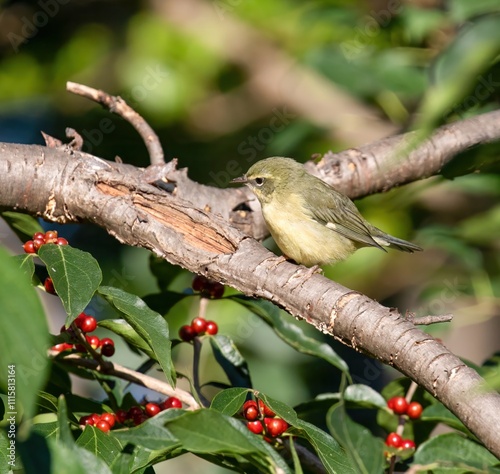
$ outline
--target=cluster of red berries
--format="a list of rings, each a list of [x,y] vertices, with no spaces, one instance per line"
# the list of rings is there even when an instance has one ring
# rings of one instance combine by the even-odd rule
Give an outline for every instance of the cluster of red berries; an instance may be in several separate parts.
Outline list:
[[[398,434],[394,432],[390,432],[385,441],[386,446],[395,448],[405,450],[415,449],[416,446],[413,440],[408,439],[404,439]]]
[[[389,399],[387,403],[388,408],[392,410],[394,414],[401,416],[405,415],[414,420],[420,418],[424,407],[418,402],[408,402],[403,396],[397,396]],[[385,441],[386,446],[400,450],[414,450],[416,446],[413,440],[407,439],[403,439],[398,433],[392,432],[388,434],[388,435]],[[394,453],[386,453],[390,456]]]
[[[423,409],[422,405],[418,402],[408,402],[403,396],[399,396],[397,397],[393,397],[387,401],[387,405],[394,413],[401,416],[406,415],[411,419],[417,419],[421,416]]]
[[[115,352],[114,341],[110,338],[106,338],[100,339],[94,335],[90,336],[86,334],[92,332],[97,328],[97,322],[94,317],[84,313],[81,313],[74,321],[75,325],[84,333],[87,343],[95,350],[100,349],[102,356],[111,357]],[[64,342],[55,345],[50,349],[57,352],[61,352],[74,349],[78,352],[86,352],[86,349],[83,344],[77,342],[73,343]],[[60,332],[69,334],[71,340],[77,340],[72,328],[67,328],[62,325]]]
[[[247,421],[246,426],[253,434],[263,434],[266,441],[273,441],[268,437],[275,438],[283,434],[288,429],[289,425],[285,420],[276,417],[275,413],[260,400],[258,403],[253,400],[249,400],[244,403],[242,410],[242,415]]]
[[[87,425],[94,426],[104,432],[110,431],[116,423],[123,425],[129,425],[138,426],[148,419],[165,410],[172,408],[182,408],[182,402],[176,397],[169,397],[160,403],[146,402],[142,405],[133,405],[128,411],[120,409],[113,413],[104,413],[100,415],[96,413],[80,417],[79,423],[83,428]]]
[[[192,320],[191,325],[186,325],[182,326],[179,330],[179,336],[182,341],[189,342],[193,340],[196,336],[200,336],[204,334],[212,335],[216,335],[218,332],[218,325],[213,321],[207,320],[201,317],[197,317]]]
[[[52,243],[58,245],[68,245],[68,242],[65,238],[59,237],[57,231],[53,230],[44,233],[40,232],[37,232],[33,235],[32,240],[28,240],[23,246],[25,252],[29,254],[33,254],[38,252],[39,248],[43,245]]]
[[[192,284],[193,291],[199,291],[203,297],[217,299],[222,297],[224,293],[224,286],[220,283],[210,280],[204,276],[198,275],[194,277]]]

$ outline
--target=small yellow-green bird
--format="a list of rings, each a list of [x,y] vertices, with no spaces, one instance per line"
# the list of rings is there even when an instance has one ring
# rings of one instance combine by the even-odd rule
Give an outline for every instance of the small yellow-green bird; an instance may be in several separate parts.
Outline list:
[[[418,246],[387,234],[366,221],[351,200],[318,178],[308,173],[303,165],[290,158],[272,157],[257,162],[242,176],[233,180],[232,183],[244,183],[252,190],[261,204],[263,216],[271,234],[284,256],[308,267],[335,263],[345,259],[361,247],[372,246],[383,250],[387,247],[407,252],[413,252],[423,250]]]

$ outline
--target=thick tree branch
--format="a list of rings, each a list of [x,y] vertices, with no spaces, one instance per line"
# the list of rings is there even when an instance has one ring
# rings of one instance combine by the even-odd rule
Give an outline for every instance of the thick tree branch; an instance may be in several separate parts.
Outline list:
[[[404,319],[398,311],[384,307],[367,297],[316,274],[312,275],[305,268],[282,261],[228,222],[239,218],[245,224],[243,212],[232,212],[235,206],[245,200],[243,190],[219,190],[192,183],[184,172],[165,167],[168,181],[176,183],[170,194],[144,181],[145,170],[118,163],[112,163],[64,147],[56,148],[0,144],[0,206],[39,215],[50,221],[63,222],[87,221],[100,225],[122,242],[147,248],[173,263],[234,287],[247,295],[266,298],[301,319],[350,346],[398,369],[443,402],[495,455],[500,456],[500,441],[495,430],[500,420],[500,395],[486,389],[480,376],[438,342]],[[437,149],[443,147],[438,154],[427,157],[434,164],[407,174],[390,173],[394,184],[439,170],[445,159],[444,144],[434,140]],[[500,113],[488,114],[488,122],[499,123]],[[491,135],[482,135],[475,142],[492,141]],[[473,141],[460,139],[462,146]],[[377,179],[376,173],[365,175]]]

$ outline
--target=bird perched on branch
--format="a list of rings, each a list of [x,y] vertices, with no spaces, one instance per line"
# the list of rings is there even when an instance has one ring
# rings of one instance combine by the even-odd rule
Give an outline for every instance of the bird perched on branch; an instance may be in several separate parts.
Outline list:
[[[344,260],[359,248],[373,246],[385,251],[386,247],[406,252],[413,252],[422,250],[419,246],[387,234],[366,221],[351,200],[318,178],[308,173],[303,165],[290,158],[272,157],[257,162],[242,176],[233,180],[232,183],[244,183],[252,190],[261,204],[263,216],[272,236],[285,256],[307,267],[334,263]]]

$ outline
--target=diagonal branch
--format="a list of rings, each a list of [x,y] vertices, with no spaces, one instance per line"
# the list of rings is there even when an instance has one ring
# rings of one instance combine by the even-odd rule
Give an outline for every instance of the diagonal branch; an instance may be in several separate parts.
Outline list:
[[[64,222],[91,222],[104,228],[121,242],[147,248],[174,264],[229,285],[250,296],[266,298],[300,319],[304,319],[319,330],[356,349],[395,367],[441,400],[495,455],[500,456],[500,441],[495,428],[500,422],[500,395],[485,388],[483,379],[435,339],[419,330],[396,310],[387,308],[359,293],[348,289],[318,274],[311,275],[308,269],[283,261],[229,223],[226,213],[243,196],[239,190],[217,190],[193,183],[181,172],[171,172],[176,178],[176,186],[171,195],[147,183],[143,178],[144,170],[118,163],[111,163],[84,153],[58,148],[0,144],[0,206],[40,215],[49,221]],[[193,194],[193,189],[199,191],[195,206],[184,198]]]

